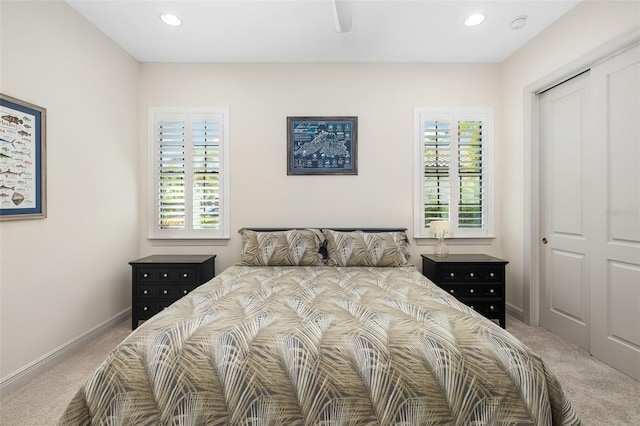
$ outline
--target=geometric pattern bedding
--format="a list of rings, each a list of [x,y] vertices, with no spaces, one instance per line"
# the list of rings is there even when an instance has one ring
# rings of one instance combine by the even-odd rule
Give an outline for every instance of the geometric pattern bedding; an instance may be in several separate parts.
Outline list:
[[[317,266],[253,267],[234,265],[140,326],[114,350],[74,397],[58,424],[65,425],[97,424],[166,425],[475,425],[505,424],[532,425],[576,425],[581,423],[557,381],[537,355],[503,329],[462,304],[430,282],[413,267],[339,267]]]

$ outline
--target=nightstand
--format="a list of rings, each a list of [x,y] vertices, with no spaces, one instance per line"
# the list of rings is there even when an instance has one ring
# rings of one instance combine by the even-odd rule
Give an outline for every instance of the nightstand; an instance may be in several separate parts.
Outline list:
[[[463,303],[469,306],[489,319],[498,320],[501,327],[505,328],[505,267],[509,262],[505,260],[482,254],[451,254],[445,257],[437,257],[433,255],[422,255],[423,263],[423,274],[437,285]]]
[[[139,321],[148,319],[188,293],[200,285],[212,279],[215,275],[215,255],[154,255],[129,262],[132,267],[132,330],[136,329]]]

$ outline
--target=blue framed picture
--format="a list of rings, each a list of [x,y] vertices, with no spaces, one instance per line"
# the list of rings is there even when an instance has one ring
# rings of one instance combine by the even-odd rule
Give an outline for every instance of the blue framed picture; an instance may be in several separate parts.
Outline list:
[[[343,117],[287,117],[287,175],[357,175],[357,117],[353,116]]]
[[[0,93],[0,220],[33,219],[46,217],[46,109]]]

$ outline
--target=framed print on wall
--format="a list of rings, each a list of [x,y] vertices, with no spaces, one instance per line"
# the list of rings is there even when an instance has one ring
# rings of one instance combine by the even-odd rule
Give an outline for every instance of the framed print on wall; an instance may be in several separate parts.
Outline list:
[[[0,93],[0,220],[34,219],[46,217],[46,109]]]
[[[357,175],[357,116],[345,116],[343,117],[287,117],[287,175]]]

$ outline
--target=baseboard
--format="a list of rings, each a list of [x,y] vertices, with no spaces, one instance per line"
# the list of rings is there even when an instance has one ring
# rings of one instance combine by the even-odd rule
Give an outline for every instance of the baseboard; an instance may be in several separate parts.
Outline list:
[[[522,322],[524,322],[524,312],[522,309],[508,303],[506,303],[506,311],[507,315],[510,315]]]
[[[0,379],[0,395],[3,395],[25,384],[39,374],[49,369],[96,338],[117,326],[131,316],[131,307],[116,315],[74,339],[48,353],[22,368]]]

